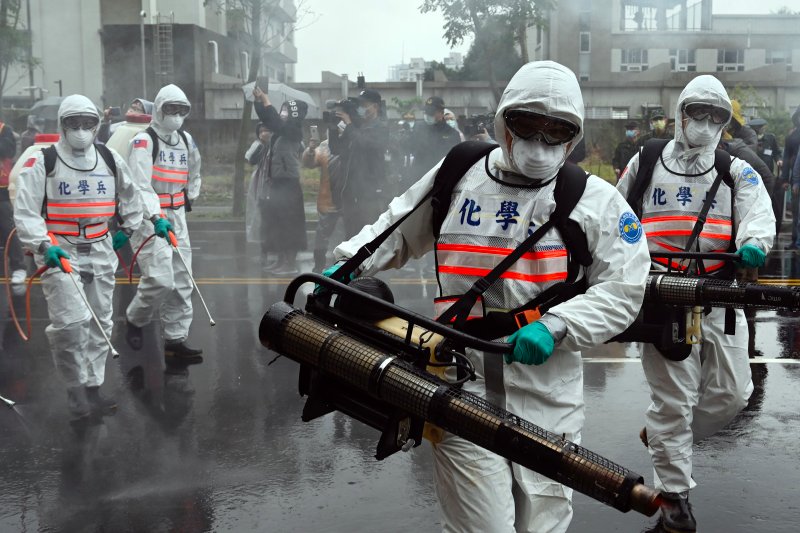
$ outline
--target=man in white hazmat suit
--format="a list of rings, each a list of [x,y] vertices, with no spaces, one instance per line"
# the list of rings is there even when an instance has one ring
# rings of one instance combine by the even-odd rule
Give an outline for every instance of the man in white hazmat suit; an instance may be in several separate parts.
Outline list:
[[[51,323],[46,329],[56,365],[67,387],[69,410],[74,419],[84,418],[91,412],[109,414],[117,405],[100,395],[109,347],[68,275],[74,278],[109,336],[112,332],[112,304],[117,258],[114,252],[118,239],[109,239],[108,220],[119,213],[121,235],[130,234],[142,223],[142,205],[126,163],[117,153],[105,147],[93,145],[99,122],[99,112],[86,96],[72,95],[64,99],[59,108],[58,120],[61,137],[53,149],[38,152],[24,163],[17,184],[15,219],[18,234],[24,247],[33,253],[37,266],[45,264],[50,267],[41,277]],[[62,272],[60,258],[67,258],[73,267],[72,273]],[[48,152],[52,169],[47,168]]]
[[[200,362],[202,350],[190,348],[186,343],[193,313],[191,298],[193,288],[189,274],[177,254],[170,245],[168,232],[173,232],[178,242],[179,250],[190,269],[192,254],[184,208],[199,196],[201,182],[200,171],[201,161],[200,154],[190,134],[181,129],[184,120],[190,111],[190,103],[182,90],[171,83],[159,91],[154,102],[155,108],[149,129],[136,135],[131,142],[131,152],[128,160],[136,186],[143,190],[144,217],[153,224],[144,223],[131,239],[132,248],[137,251],[144,241],[154,233],[161,238],[151,239],[140,252],[137,260],[142,273],[136,294],[127,309],[127,341],[136,351],[142,347],[142,328],[152,320],[154,314],[159,311],[165,346],[165,358],[188,363]]]
[[[545,224],[556,207],[554,196],[555,179],[571,150],[582,136],[584,108],[579,85],[573,73],[558,63],[543,61],[524,65],[511,80],[502,97],[494,125],[501,145],[473,165],[456,185],[438,240],[433,237],[431,202],[424,202],[361,267],[361,275],[401,266],[411,257],[418,258],[435,248],[442,297],[462,294],[524,241],[532,230]],[[554,306],[539,319],[521,327],[507,339],[516,346],[506,358],[470,351],[478,379],[466,382],[463,388],[572,441],[579,442],[584,415],[581,349],[597,346],[625,329],[633,321],[642,301],[649,260],[640,227],[622,197],[609,184],[574,167],[587,188],[569,216],[585,235],[592,264],[577,273],[589,285],[585,292]],[[441,442],[434,444],[435,484],[443,515],[444,531],[506,532],[510,531],[565,532],[572,518],[571,490],[447,432]],[[561,233],[552,228],[482,295],[485,307],[509,311],[527,303],[555,283],[565,279],[568,267],[567,250]],[[413,208],[432,186],[441,161],[400,197],[394,199],[378,221],[335,249],[336,258],[347,258]],[[324,274],[333,275],[339,264],[329,267]]]
[[[688,491],[697,485],[692,477],[692,444],[722,429],[745,405],[753,389],[748,358],[748,332],[744,311],[735,310],[735,334],[725,334],[726,310],[717,308],[702,318],[703,342],[693,346],[687,359],[680,361],[669,360],[650,344],[644,344],[642,359],[643,368],[651,390],[652,403],[646,413],[646,429],[641,433],[653,461],[656,487],[664,493],[660,524],[668,531],[695,531],[696,527],[688,500]],[[731,116],[731,102],[722,84],[714,76],[702,75],[692,80],[681,93],[675,111],[675,135],[655,162],[650,183],[639,200],[629,198],[636,209],[641,204],[642,220],[650,252],[685,250],[704,201],[718,173],[715,167],[715,149]],[[775,223],[769,195],[757,173],[744,161],[731,157],[730,168],[733,188],[721,181],[697,241],[701,252],[722,252],[734,248],[746,267],[761,267],[774,241]],[[627,197],[634,186],[640,167],[641,152],[631,159],[617,186],[618,190]],[[721,261],[703,261],[704,268],[710,275],[725,269]],[[665,270],[664,260],[653,260],[653,269]]]

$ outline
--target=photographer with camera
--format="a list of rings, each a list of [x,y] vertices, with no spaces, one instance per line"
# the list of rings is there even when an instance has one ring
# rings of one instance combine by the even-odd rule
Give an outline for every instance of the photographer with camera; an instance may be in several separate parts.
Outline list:
[[[340,180],[331,184],[334,200],[340,206],[348,238],[354,236],[366,225],[375,219],[386,207],[388,203],[386,196],[386,168],[385,155],[389,142],[389,129],[380,117],[381,98],[380,93],[371,89],[362,89],[356,102],[350,99],[343,100],[337,104],[334,115],[336,122],[335,126],[329,123],[329,146],[332,154],[339,156],[343,171]]]
[[[415,136],[413,149],[414,159],[414,180],[418,179],[443,158],[448,153],[450,149],[461,141],[459,132],[448,125],[445,119],[445,104],[442,98],[437,96],[431,96],[426,100],[424,112],[425,125],[421,126]]]
[[[490,135],[488,127],[493,127],[494,115],[490,114],[485,115],[474,115],[465,120],[463,133],[467,140],[486,142],[497,144],[496,140]]]

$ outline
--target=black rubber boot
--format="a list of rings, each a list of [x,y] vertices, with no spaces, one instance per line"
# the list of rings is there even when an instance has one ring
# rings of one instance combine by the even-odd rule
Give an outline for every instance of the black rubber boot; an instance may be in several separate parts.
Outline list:
[[[104,416],[112,415],[116,413],[117,408],[117,404],[115,400],[104,396],[100,393],[100,386],[86,386],[86,396],[93,414]]]
[[[327,255],[325,250],[314,250],[314,263],[313,272],[317,273],[321,273],[325,269],[327,265],[326,258]]]
[[[696,532],[696,521],[693,515],[691,505],[688,500],[688,491],[682,493],[662,492],[661,494],[662,502],[660,507],[661,513],[661,526],[664,531],[668,533],[692,533]]]
[[[85,387],[81,386],[75,387],[67,387],[67,404],[71,419],[72,422],[77,422],[88,418],[91,413],[90,406],[87,397]]]
[[[143,340],[143,329],[140,327],[134,325],[126,320],[126,340],[129,346],[134,350],[139,350],[142,348]]]
[[[185,341],[166,341],[164,350],[165,352],[165,360],[168,362],[179,362],[185,364],[191,364],[200,363],[204,360],[201,355],[203,353],[201,349],[195,349],[186,345]]]

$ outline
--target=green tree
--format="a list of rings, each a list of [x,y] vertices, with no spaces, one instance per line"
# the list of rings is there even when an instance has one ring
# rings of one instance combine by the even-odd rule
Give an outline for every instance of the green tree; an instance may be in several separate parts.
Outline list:
[[[12,67],[18,63],[33,61],[30,57],[30,33],[21,27],[20,17],[21,13],[21,0],[0,0],[0,108],[2,110],[4,90]]]
[[[527,47],[520,39],[526,39],[527,28],[533,25],[544,23],[543,12],[552,5],[552,0],[424,0],[419,9],[423,13],[440,12],[444,19],[444,38],[451,47],[460,44],[467,38],[472,36],[480,49],[484,71],[496,100],[500,99],[501,91],[497,84],[498,77],[495,67],[495,62],[499,57],[491,45],[497,41],[491,38],[491,33],[496,32],[499,24],[500,32],[510,34],[527,56]]]
[[[515,37],[511,32],[505,31],[507,27],[502,19],[497,18],[486,23],[486,31],[477,35],[464,59],[464,64],[459,73],[459,79],[467,81],[480,81],[486,79],[486,65],[490,63],[496,80],[509,80],[513,75],[524,63],[515,46]]]

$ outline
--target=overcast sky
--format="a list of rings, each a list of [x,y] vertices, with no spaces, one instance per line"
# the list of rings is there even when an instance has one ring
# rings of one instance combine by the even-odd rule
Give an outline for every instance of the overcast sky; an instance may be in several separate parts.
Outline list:
[[[420,14],[418,8],[423,0],[305,0],[305,5],[313,13],[300,22],[296,37],[298,56],[295,77],[299,82],[319,82],[321,70],[329,70],[338,74],[348,73],[353,80],[358,71],[363,71],[368,81],[386,81],[389,66],[409,61],[410,57],[422,57],[426,60],[440,61],[452,51],[467,53],[469,41],[450,50],[443,38],[442,19],[438,14]],[[716,0],[713,8],[715,14],[767,14],[784,6],[792,6],[798,0]],[[298,5],[302,0],[294,0]]]

